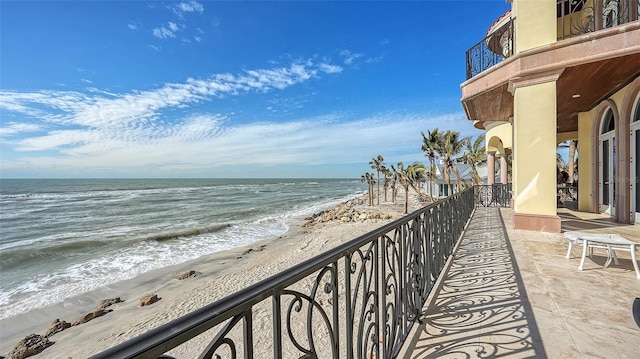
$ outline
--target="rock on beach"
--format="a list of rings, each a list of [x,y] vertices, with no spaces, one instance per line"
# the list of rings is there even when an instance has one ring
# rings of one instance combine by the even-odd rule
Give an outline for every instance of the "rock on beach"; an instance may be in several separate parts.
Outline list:
[[[23,359],[37,354],[41,352],[48,347],[54,344],[45,337],[40,335],[34,334],[30,334],[18,343],[9,354],[8,357],[11,359]]]
[[[98,308],[86,314],[80,318],[75,321],[72,325],[72,326],[76,326],[87,322],[107,314],[113,310],[109,309],[102,309]]]
[[[123,302],[123,300],[119,297],[115,297],[117,298],[113,298],[102,300],[99,304],[97,308],[98,309],[105,309],[110,306],[114,304]]]
[[[51,337],[53,335],[71,327],[72,325],[69,323],[63,320],[62,321],[59,319],[55,319],[49,327],[45,333],[44,337],[47,338]]]
[[[140,298],[140,306],[147,306],[152,304],[158,301],[159,299],[157,295],[158,294],[149,294]]]
[[[316,213],[311,216],[305,218],[305,223],[302,224],[302,227],[309,227],[320,223],[324,223],[334,221],[340,221],[345,223],[356,222],[361,222],[374,219],[377,220],[386,220],[400,218],[394,215],[376,212],[370,212],[363,210],[359,210],[355,207],[364,204],[365,200],[364,198],[360,197],[341,203],[335,207],[327,210]]]

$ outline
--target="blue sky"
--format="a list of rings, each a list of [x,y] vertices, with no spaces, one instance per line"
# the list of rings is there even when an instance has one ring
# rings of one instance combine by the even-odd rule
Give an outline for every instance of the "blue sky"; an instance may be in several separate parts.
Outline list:
[[[510,7],[505,1],[413,1],[405,2],[327,1],[190,1],[186,2],[100,1],[0,1],[1,30],[0,67],[0,177],[358,177],[369,169],[370,159],[381,153],[388,163],[422,161],[420,132],[435,128],[457,130],[467,137],[480,134],[464,116],[459,85],[465,78],[465,51],[483,38],[491,23]]]

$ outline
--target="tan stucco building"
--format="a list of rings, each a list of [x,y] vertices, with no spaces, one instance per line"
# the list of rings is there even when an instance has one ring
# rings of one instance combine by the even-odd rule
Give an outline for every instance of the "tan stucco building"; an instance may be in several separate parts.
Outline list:
[[[560,232],[560,219],[557,215],[556,150],[560,142],[577,138],[579,157],[578,211],[609,213],[616,221],[624,223],[640,223],[640,92],[640,0],[511,0],[511,9],[490,26],[485,38],[467,52],[467,80],[462,85],[462,103],[468,119],[474,121],[474,126],[486,131],[489,172],[500,161],[506,170],[506,156],[511,154],[514,221],[515,228]],[[507,174],[503,171],[495,181],[507,182]]]

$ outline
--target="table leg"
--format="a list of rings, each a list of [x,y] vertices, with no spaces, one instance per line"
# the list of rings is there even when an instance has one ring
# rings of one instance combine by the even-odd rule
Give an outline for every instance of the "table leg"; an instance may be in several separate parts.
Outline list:
[[[620,263],[617,257],[615,250],[612,250],[612,255],[615,265],[620,265]]]
[[[637,245],[633,244],[631,246],[630,244],[631,256],[633,265],[636,272],[637,278],[640,279],[640,269],[639,269],[637,260],[636,255],[636,246]]]
[[[610,246],[611,245],[606,245],[606,249],[607,255],[608,256],[607,260],[604,265],[604,268],[607,268],[610,264],[612,260],[612,250]]]
[[[573,241],[569,241],[569,245],[567,253],[565,257],[565,258],[569,259],[570,258],[570,254],[572,249]]]
[[[581,261],[578,269],[581,270],[583,270],[583,268],[585,260],[587,254],[588,246],[588,241],[587,239],[583,239],[583,248]]]
[[[618,262],[618,257],[616,257],[616,251],[612,250],[610,245],[607,244],[607,260],[604,264],[605,269],[606,268],[611,264],[611,260],[613,260],[616,264],[618,267],[620,264],[619,260]]]

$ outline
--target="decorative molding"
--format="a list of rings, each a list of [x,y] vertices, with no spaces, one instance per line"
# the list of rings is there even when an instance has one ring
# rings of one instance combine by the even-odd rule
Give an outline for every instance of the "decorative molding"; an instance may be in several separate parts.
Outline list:
[[[508,90],[511,94],[515,96],[515,90],[518,88],[526,87],[550,82],[554,82],[558,80],[562,73],[564,72],[565,68],[561,68],[559,69],[555,69],[547,72],[539,73],[535,73],[524,76],[520,76],[509,79],[508,86]]]

